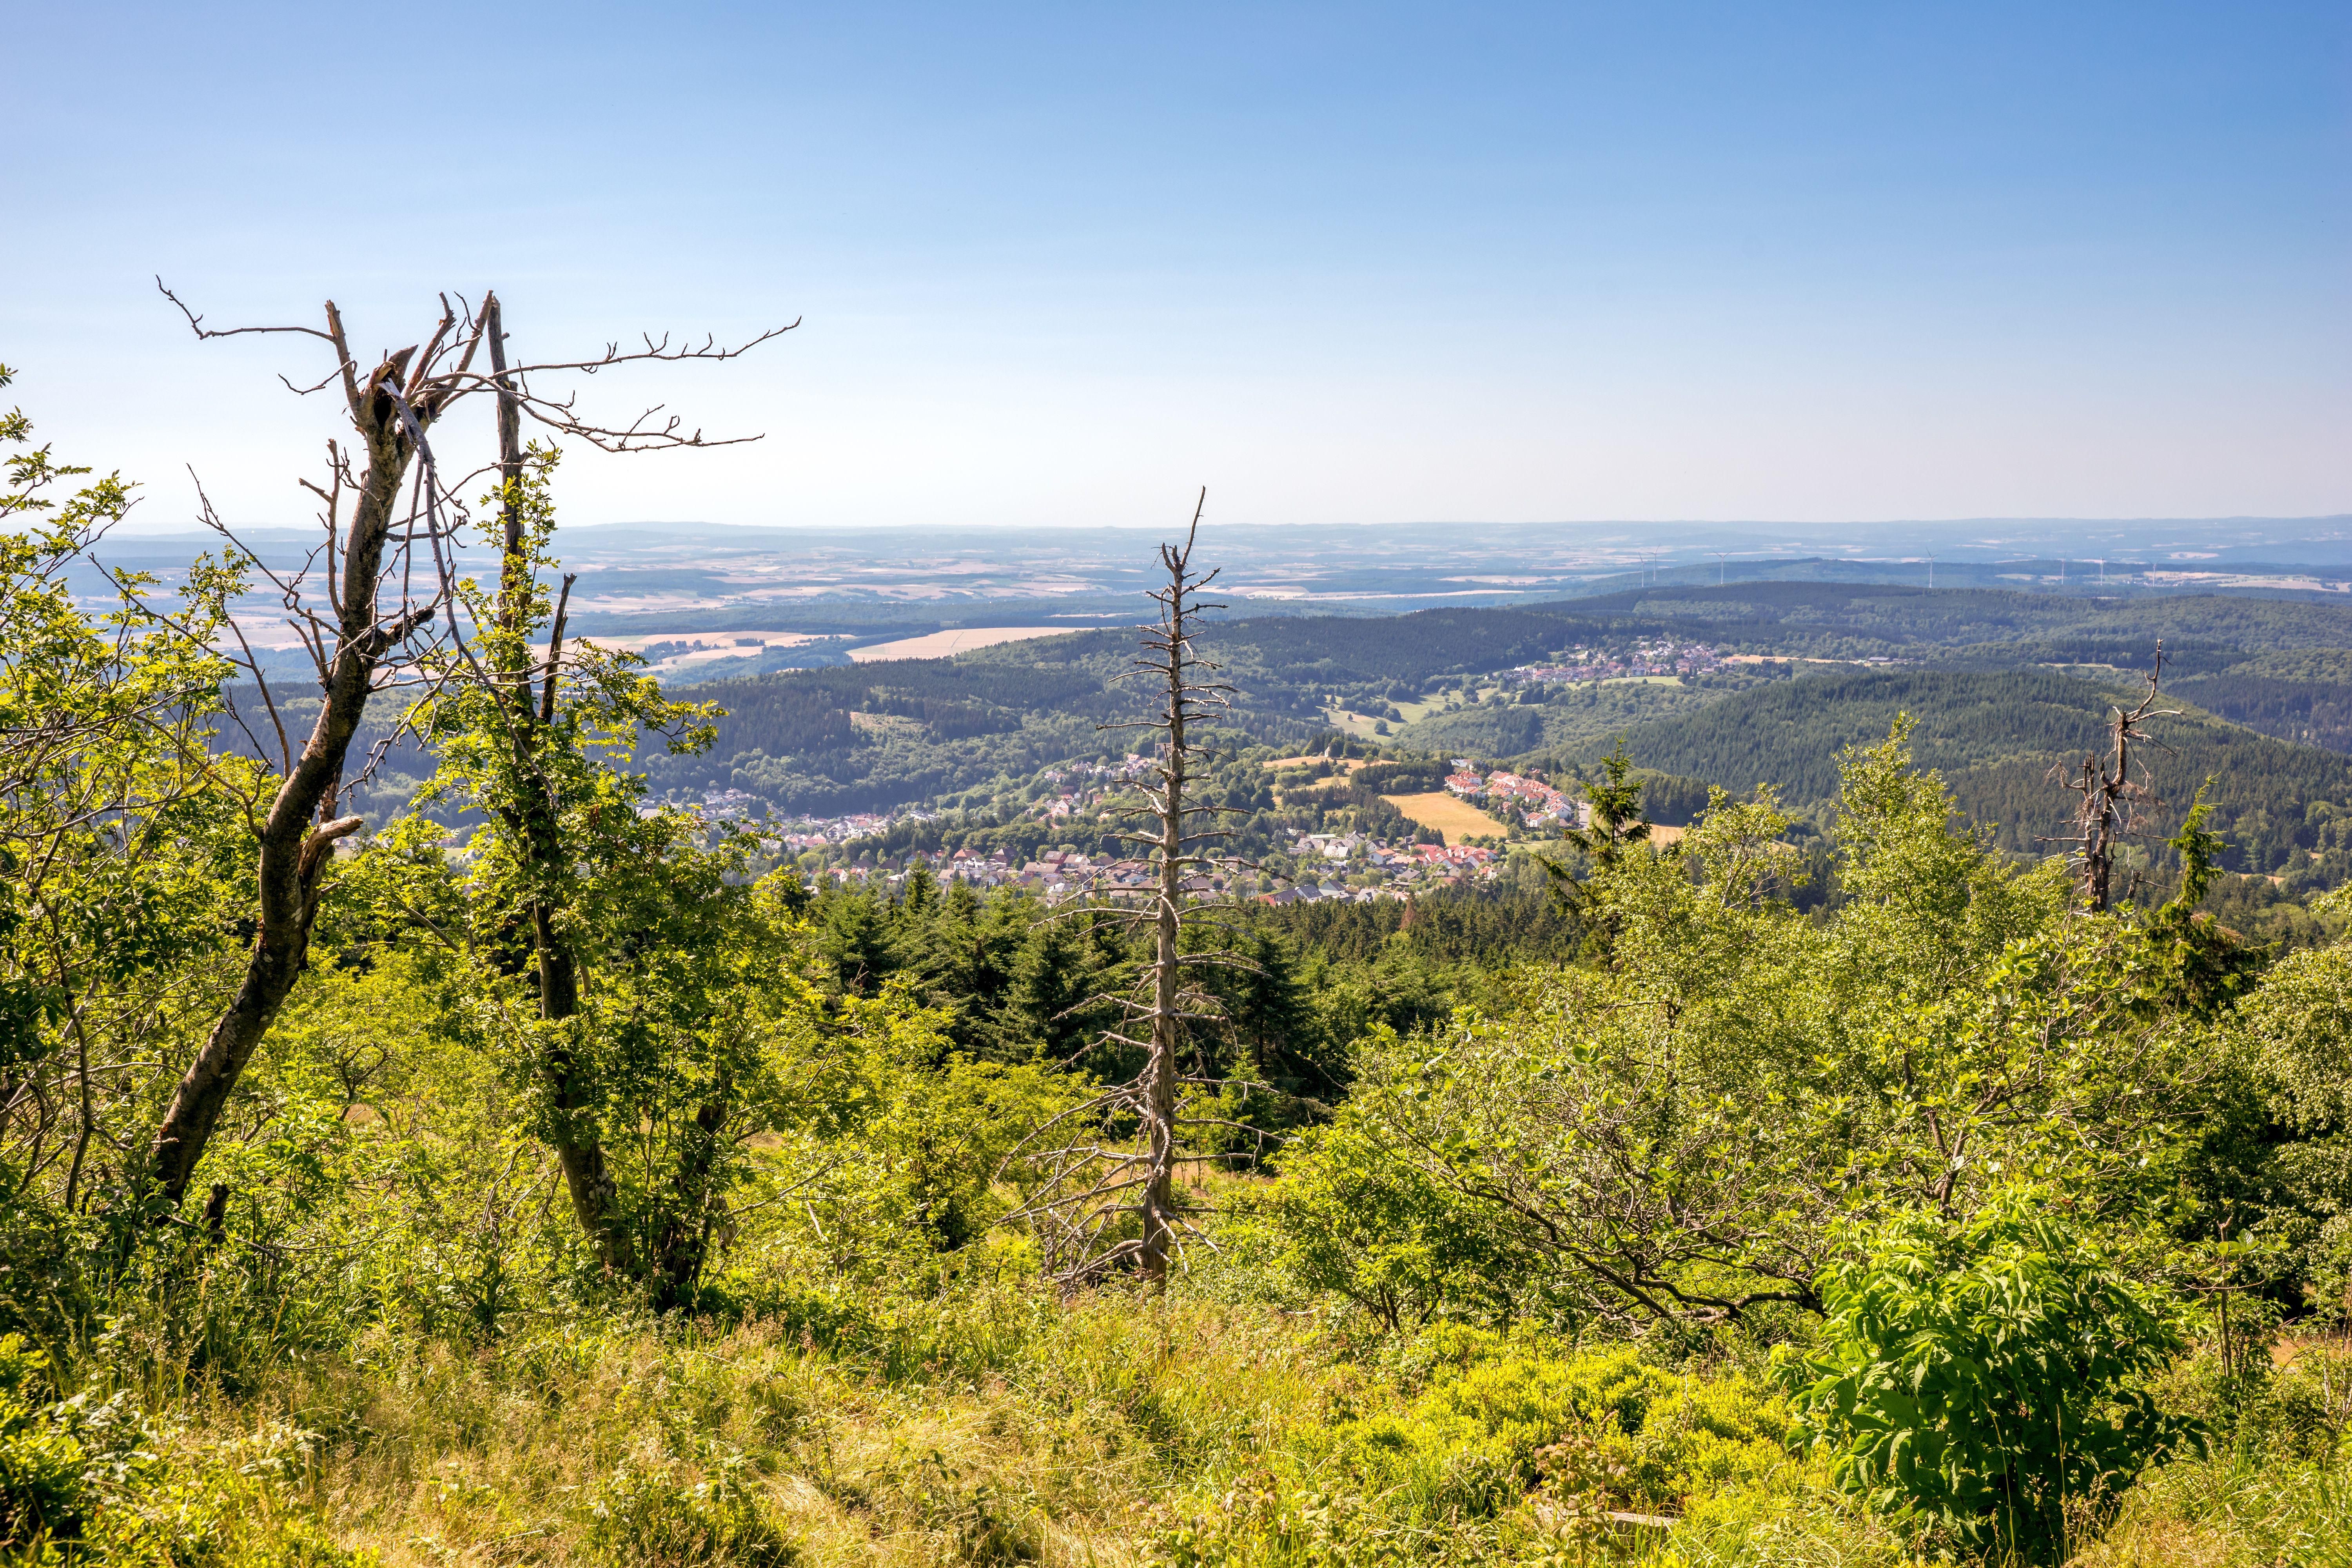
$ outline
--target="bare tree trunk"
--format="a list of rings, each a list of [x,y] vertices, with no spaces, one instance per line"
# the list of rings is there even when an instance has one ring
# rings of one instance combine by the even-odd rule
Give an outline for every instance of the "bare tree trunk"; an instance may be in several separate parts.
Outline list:
[[[1147,1178],[1141,1199],[1141,1246],[1138,1267],[1146,1279],[1164,1280],[1175,1220],[1176,1101],[1181,969],[1179,960],[1181,901],[1184,896],[1187,691],[1185,660],[1190,609],[1180,592],[1170,595],[1164,757],[1159,799],[1159,885],[1154,935],[1153,1000],[1149,1055],[1143,1077]],[[1171,574],[1171,580],[1181,588],[1181,574]]]
[[[2077,823],[2076,868],[2082,903],[2089,911],[2104,912],[2112,906],[2114,869],[2119,840],[2138,831],[2137,813],[2162,805],[2152,788],[2133,773],[2132,750],[2136,742],[2146,738],[2143,723],[2150,717],[2176,715],[2178,710],[2157,710],[2154,706],[2158,697],[2163,654],[2159,640],[2144,697],[2132,710],[2116,706],[2109,726],[2109,756],[2105,760],[2085,754],[2077,775],[2063,782],[2082,796]]]
[[[1156,785],[1148,787],[1138,830],[1118,837],[1147,854],[1154,874],[1151,908],[1097,907],[1064,911],[1109,918],[1129,932],[1150,927],[1153,953],[1104,1040],[1144,1052],[1140,1074],[1052,1119],[1024,1142],[1023,1155],[1042,1173],[1042,1185],[1013,1216],[1035,1226],[1047,1268],[1059,1282],[1072,1287],[1130,1264],[1147,1281],[1164,1281],[1182,1229],[1192,1228],[1175,1181],[1183,1152],[1180,1051],[1187,1025],[1221,1016],[1214,994],[1183,982],[1187,967],[1221,963],[1250,967],[1239,953],[1181,952],[1184,931],[1197,912],[1187,874],[1212,862],[1202,848],[1224,831],[1192,826],[1192,817],[1217,810],[1190,804],[1197,748],[1190,726],[1225,708],[1229,685],[1203,678],[1217,668],[1195,657],[1190,639],[1203,605],[1197,597],[1216,574],[1195,575],[1191,564],[1205,490],[1184,544],[1160,547],[1167,584],[1149,595],[1161,607],[1158,622],[1145,626],[1129,677],[1152,677],[1160,693],[1156,716],[1103,725],[1104,729],[1156,731],[1161,742]],[[1058,1146],[1044,1145],[1039,1136],[1054,1127],[1099,1117],[1101,1131]],[[1131,1218],[1139,1234],[1121,1235]]]
[[[352,416],[369,458],[342,551],[341,592],[335,605],[337,641],[324,674],[321,709],[309,741],[280,784],[260,828],[257,880],[258,931],[238,992],[178,1086],[151,1147],[148,1176],[169,1206],[178,1205],[237,1079],[280,1009],[306,963],[320,881],[336,841],[362,826],[360,816],[328,817],[337,802],[350,744],[361,723],[380,662],[433,613],[430,605],[386,617],[378,606],[379,576],[416,442],[436,410],[432,402],[403,396],[400,384],[415,348],[387,357],[362,388],[354,384],[339,315],[330,302],[327,316],[341,362]]]

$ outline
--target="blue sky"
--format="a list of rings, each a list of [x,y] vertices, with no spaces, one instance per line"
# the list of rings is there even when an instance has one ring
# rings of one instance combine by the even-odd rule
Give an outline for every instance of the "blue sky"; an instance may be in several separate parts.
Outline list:
[[[499,288],[525,353],[559,355],[648,326],[734,333],[799,317],[804,325],[745,363],[594,384],[611,408],[666,398],[712,429],[768,431],[753,447],[569,466],[560,499],[573,521],[1129,524],[1174,514],[1199,482],[1225,522],[2312,514],[2352,508],[2352,7],[2336,5],[728,7],[16,6],[10,21],[9,237],[0,241],[0,357],[21,370],[14,393],[64,449],[147,480],[149,527],[185,520],[190,464],[241,522],[296,521],[295,478],[333,427],[331,409],[288,396],[274,374],[320,373],[295,339],[196,345],[152,290],[158,271],[215,322],[310,319],[331,294],[370,349],[415,340],[438,290]]]

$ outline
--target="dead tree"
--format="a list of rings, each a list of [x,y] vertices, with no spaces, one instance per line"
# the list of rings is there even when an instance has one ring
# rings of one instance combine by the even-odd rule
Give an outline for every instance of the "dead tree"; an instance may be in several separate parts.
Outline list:
[[[1186,1090],[1223,1086],[1203,1073],[1184,1074],[1181,1049],[1189,1031],[1223,1016],[1214,995],[1185,979],[1188,969],[1247,963],[1235,952],[1181,951],[1184,931],[1223,907],[1202,897],[1201,874],[1226,859],[1207,851],[1226,834],[1196,822],[1223,809],[1191,800],[1202,752],[1194,730],[1227,708],[1231,686],[1212,679],[1219,667],[1196,656],[1192,644],[1200,615],[1221,606],[1199,599],[1217,573],[1197,574],[1192,563],[1205,489],[1182,544],[1160,547],[1165,584],[1150,595],[1160,608],[1156,621],[1139,628],[1140,650],[1126,678],[1150,682],[1157,699],[1154,717],[1102,726],[1105,730],[1150,729],[1160,736],[1155,782],[1145,790],[1144,830],[1119,835],[1142,851],[1153,881],[1145,908],[1087,906],[1070,910],[1150,931],[1152,954],[1098,1045],[1123,1045],[1144,1053],[1140,1073],[1051,1120],[1018,1151],[1041,1175],[1033,1197],[1010,1218],[1027,1221],[1040,1238],[1048,1273],[1070,1287],[1127,1268],[1153,1283],[1164,1280],[1181,1233],[1199,1235],[1175,1182],[1187,1127],[1227,1124],[1218,1118],[1185,1116]],[[1072,1142],[1047,1143],[1055,1128],[1085,1129]]]
[[[2110,709],[2108,756],[2085,753],[2077,770],[2054,765],[2050,777],[2080,795],[2072,851],[2084,908],[2098,913],[2112,907],[2114,866],[2123,839],[2145,835],[2147,819],[2163,805],[2153,786],[2153,775],[2134,752],[2142,742],[2161,746],[2143,728],[2149,719],[2178,716],[2181,710],[2157,709],[2164,652],[2159,639],[2140,701],[2127,710],[2118,702]]]
[[[422,679],[426,650],[438,641],[463,651],[466,637],[455,611],[456,545],[466,518],[460,495],[477,475],[444,475],[436,461],[429,433],[467,395],[497,389],[501,424],[528,416],[552,431],[616,453],[716,444],[654,405],[625,425],[601,425],[579,415],[573,396],[535,394],[530,378],[583,374],[633,362],[730,359],[790,328],[776,329],[739,346],[672,346],[667,337],[625,352],[615,342],[593,358],[508,367],[493,305],[477,312],[442,300],[440,321],[424,342],[385,354],[363,374],[334,302],[325,304],[325,325],[205,329],[201,318],[163,288],[200,340],[275,332],[316,338],[332,349],[335,365],[302,395],[339,386],[358,450],[330,440],[325,484],[303,482],[321,501],[322,539],[298,569],[281,573],[258,564],[206,502],[203,515],[244,561],[263,574],[315,668],[323,701],[300,752],[294,752],[262,665],[230,616],[240,654],[229,656],[253,685],[277,741],[274,749],[247,729],[260,756],[275,751],[278,772],[269,800],[246,803],[258,848],[257,933],[238,990],[173,1092],[145,1161],[145,1187],[165,1212],[178,1205],[236,1082],[304,969],[322,880],[337,843],[364,824],[341,809],[375,759],[347,778],[348,753],[372,695]]]

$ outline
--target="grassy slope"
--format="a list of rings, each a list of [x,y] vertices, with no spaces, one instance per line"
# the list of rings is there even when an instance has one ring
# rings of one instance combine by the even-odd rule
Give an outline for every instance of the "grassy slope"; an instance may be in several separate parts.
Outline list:
[[[1046,1563],[1054,1568],[1418,1562],[1475,1565],[1609,1561],[1678,1568],[1896,1568],[1911,1560],[1897,1531],[1834,1491],[1823,1456],[1782,1447],[1789,1413],[1752,1356],[1651,1373],[1649,1413],[1627,1423],[1664,1494],[1612,1498],[1682,1517],[1671,1533],[1643,1532],[1603,1554],[1545,1530],[1529,1489],[1536,1446],[1593,1425],[1561,1407],[1563,1388],[1632,1385],[1633,1352],[1494,1339],[1444,1327],[1377,1345],[1325,1333],[1311,1315],[1213,1299],[1181,1286],[1160,1299],[1109,1291],[1064,1301],[1034,1286],[1009,1283],[920,1299],[853,1295],[728,1327],[562,1315],[467,1350],[382,1335],[355,1356],[281,1367],[237,1388],[147,1389],[141,1404],[178,1405],[152,1441],[157,1458],[104,1527],[120,1562],[404,1568],[508,1563],[655,1568]],[[2134,1489],[2116,1526],[2075,1560],[2084,1568],[2252,1568],[2273,1563],[2342,1563],[2352,1532],[2352,1457],[2287,1421],[2309,1398],[2265,1396],[2222,1454],[2178,1458]],[[2326,1419],[2343,1420],[2340,1357],[2321,1384]]]

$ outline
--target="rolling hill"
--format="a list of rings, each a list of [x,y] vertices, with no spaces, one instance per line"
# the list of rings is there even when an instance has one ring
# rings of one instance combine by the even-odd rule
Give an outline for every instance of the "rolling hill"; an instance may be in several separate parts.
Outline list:
[[[1744,790],[1769,782],[1794,806],[1820,805],[1836,794],[1838,752],[1883,739],[1899,713],[1911,714],[1917,763],[1941,771],[1969,816],[1994,828],[2003,847],[2024,853],[2044,848],[2043,837],[2063,832],[2073,797],[2047,778],[2052,763],[2102,749],[2107,706],[2126,690],[2050,672],[1903,669],[1811,675],[1729,696],[1697,710],[1624,730],[1627,749],[1642,766]],[[2209,776],[2217,826],[2232,845],[2224,864],[2233,870],[2333,884],[2352,874],[2352,758],[2256,733],[2181,701],[2182,713],[2153,726],[2162,746],[2147,754],[2168,831]],[[1561,761],[1591,761],[1611,742],[1587,741]]]

